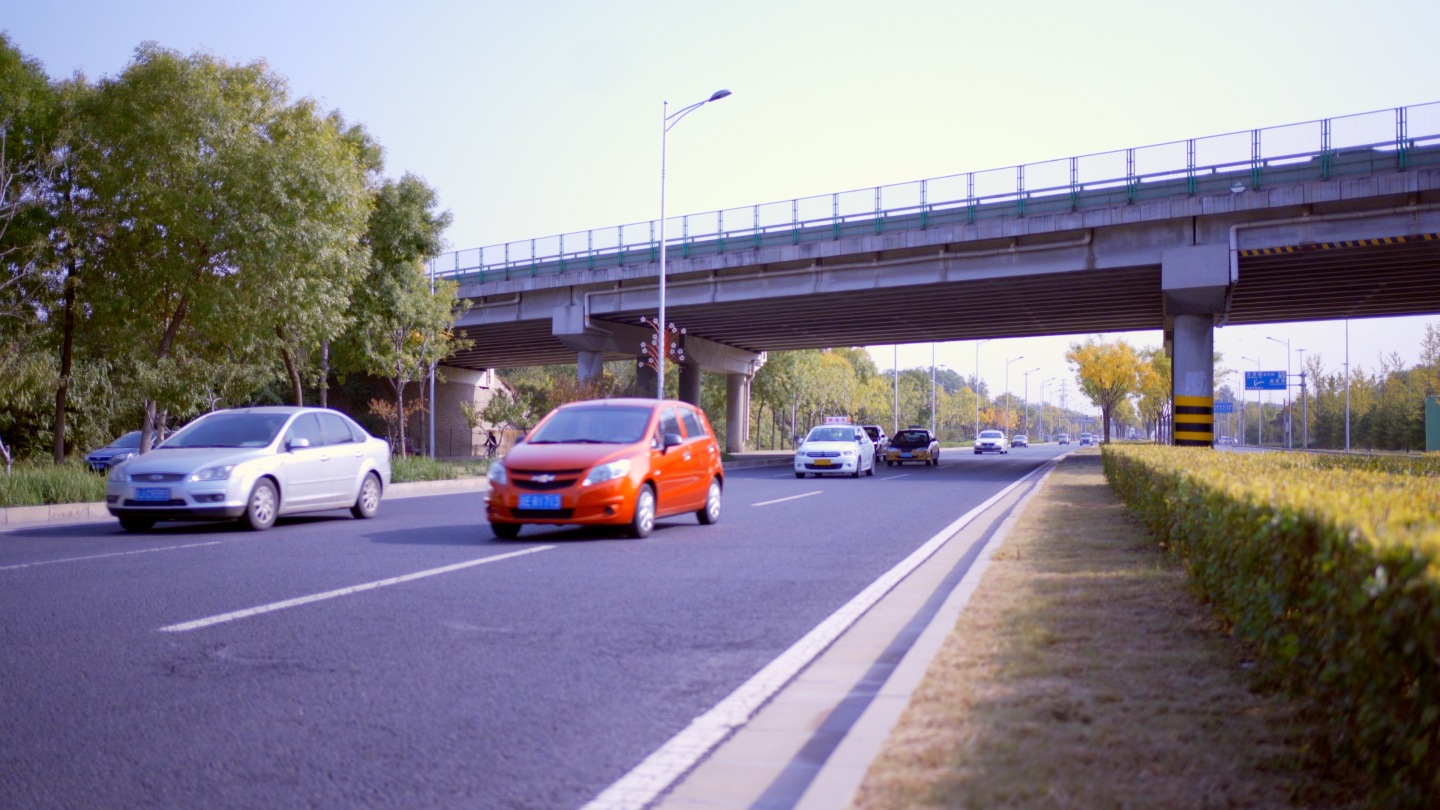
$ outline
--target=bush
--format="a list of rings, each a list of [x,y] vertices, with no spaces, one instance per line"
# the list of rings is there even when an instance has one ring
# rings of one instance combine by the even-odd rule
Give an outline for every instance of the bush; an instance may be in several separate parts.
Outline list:
[[[30,506],[52,504],[95,502],[104,500],[105,476],[91,471],[83,462],[73,461],[57,466],[50,462],[36,461],[22,461],[16,463],[8,476],[0,469],[0,507]]]
[[[489,461],[478,459],[462,461],[453,461],[434,459],[424,456],[392,456],[392,483],[447,480],[484,475],[488,469]]]
[[[1158,538],[1183,560],[1197,586],[1241,637],[1258,644],[1265,673],[1274,684],[1309,702],[1326,718],[1333,751],[1360,764],[1375,780],[1380,805],[1429,808],[1440,794],[1440,477],[1436,459],[1372,459],[1294,454],[1223,454],[1204,449],[1134,445],[1104,449],[1105,472],[1114,489]]]

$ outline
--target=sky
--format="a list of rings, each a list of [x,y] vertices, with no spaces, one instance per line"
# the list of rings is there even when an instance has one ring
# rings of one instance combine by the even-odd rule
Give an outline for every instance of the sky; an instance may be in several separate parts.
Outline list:
[[[262,60],[286,79],[294,97],[310,97],[366,127],[387,149],[387,175],[417,174],[434,188],[455,221],[446,236],[452,250],[652,220],[658,216],[662,102],[682,107],[724,87],[734,94],[689,116],[668,138],[667,214],[702,212],[1438,101],[1440,68],[1422,32],[1440,30],[1440,4],[1429,0],[1374,0],[1361,10],[1348,0],[1213,0],[1205,4],[1103,0],[1033,0],[1023,3],[921,0],[892,4],[843,0],[730,0],[724,3],[679,3],[668,0],[436,1],[252,2],[11,0],[0,7],[0,29],[54,78],[116,76],[146,40],[182,52],[204,51],[240,63]],[[1333,371],[1346,361],[1372,374],[1392,352],[1413,365],[1427,324],[1440,325],[1437,316],[1363,320],[1335,323],[1220,328],[1214,344],[1231,369],[1285,369],[1290,340],[1290,367],[1298,372],[1301,347]],[[992,393],[1007,389],[1023,397],[1026,370],[1032,400],[1044,380],[1053,403],[1063,380],[1073,406],[1082,405],[1063,353],[1081,336],[994,340],[979,347],[979,372]],[[931,366],[928,344],[870,347],[879,368]],[[975,342],[937,344],[934,361],[967,376],[975,373]],[[1140,347],[1161,345],[1158,331],[1105,335]]]

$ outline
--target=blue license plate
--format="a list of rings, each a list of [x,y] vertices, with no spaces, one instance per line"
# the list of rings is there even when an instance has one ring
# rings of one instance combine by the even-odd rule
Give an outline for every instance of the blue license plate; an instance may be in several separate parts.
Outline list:
[[[902,458],[911,458],[915,455],[910,452],[902,452],[901,455]]]
[[[151,488],[144,487],[136,489],[135,500],[140,501],[166,501],[170,500],[170,490],[167,488]]]
[[[557,494],[548,494],[544,495],[534,494],[522,494],[519,498],[519,508],[524,509],[549,510],[557,510],[561,508],[561,496]]]

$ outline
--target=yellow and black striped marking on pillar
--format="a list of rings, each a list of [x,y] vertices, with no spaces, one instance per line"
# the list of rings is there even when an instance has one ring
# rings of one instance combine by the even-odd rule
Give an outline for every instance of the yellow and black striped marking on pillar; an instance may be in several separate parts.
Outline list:
[[[1213,397],[1187,396],[1175,395],[1173,404],[1174,416],[1174,444],[1178,446],[1213,446]]]

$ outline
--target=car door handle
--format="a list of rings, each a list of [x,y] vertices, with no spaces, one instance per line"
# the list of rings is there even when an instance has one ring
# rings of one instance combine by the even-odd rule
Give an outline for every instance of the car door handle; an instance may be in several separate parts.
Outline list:
[[[692,459],[691,452],[687,451],[683,454],[682,459],[687,461]]]

